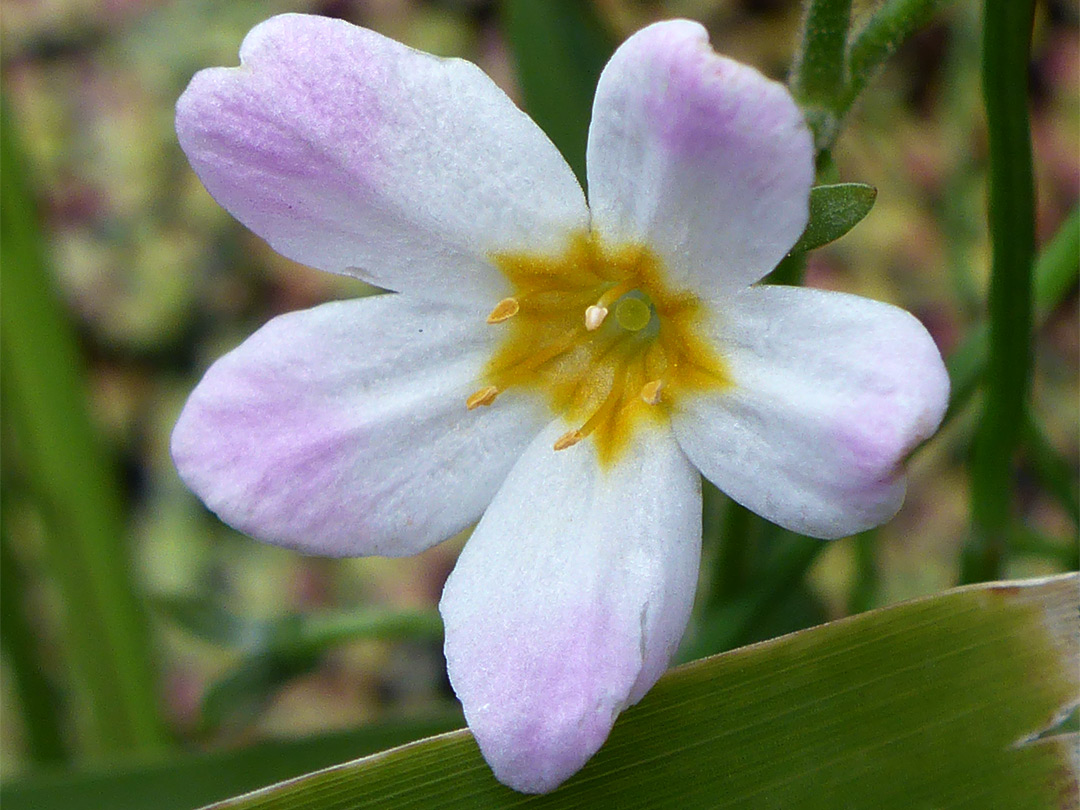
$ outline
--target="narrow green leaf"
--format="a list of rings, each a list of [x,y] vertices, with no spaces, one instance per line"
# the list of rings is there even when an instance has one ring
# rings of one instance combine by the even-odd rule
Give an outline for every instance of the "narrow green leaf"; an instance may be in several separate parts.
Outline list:
[[[1052,239],[1042,248],[1035,265],[1034,291],[1036,316],[1040,322],[1046,319],[1072,289],[1076,287],[1080,269],[1080,207],[1075,207],[1060,226]]]
[[[34,626],[28,615],[29,603],[26,597],[23,574],[11,550],[8,535],[8,516],[5,510],[0,510],[0,614],[3,618],[3,631],[0,636],[5,663],[9,669],[13,690],[18,697],[28,752],[31,759],[39,763],[60,762],[69,758],[64,738],[61,700],[58,691],[41,670],[41,651],[36,643]]]
[[[585,150],[593,97],[599,75],[614,49],[614,41],[597,15],[593,4],[579,0],[507,0],[503,4],[503,23],[522,89],[526,109],[559,149],[581,182],[585,183]]]
[[[989,221],[993,252],[988,306],[989,330],[983,409],[974,442],[970,469],[973,536],[963,555],[961,578],[966,582],[998,578],[1002,569],[1013,504],[1013,466],[1028,396],[1033,334],[1033,286],[1035,198],[1027,95],[1030,40],[1034,16],[1034,0],[1017,0],[1007,3],[991,0],[984,3],[983,86],[989,141]]]
[[[841,238],[868,214],[876,201],[877,189],[870,185],[859,183],[843,183],[815,187],[811,190],[809,204],[810,209],[808,225],[792,250],[792,254],[803,253],[817,248]]]
[[[1063,508],[1072,522],[1074,530],[1080,531],[1080,500],[1077,496],[1076,471],[1074,465],[1053,446],[1029,409],[1025,413],[1023,427],[1023,441],[1037,476],[1044,487]]]
[[[1080,701],[1080,658],[1077,613],[1080,608],[1080,578],[1073,576],[971,587],[853,617],[691,664],[669,673],[639,705],[626,711],[598,755],[561,789],[547,796],[523,796],[496,783],[467,731],[455,732],[337,767],[214,806],[236,810],[353,810],[357,808],[656,807],[703,808],[769,807],[890,809],[903,808],[1045,810],[1077,792],[1075,737],[1062,735],[1032,741]]]
[[[921,28],[937,13],[952,4],[956,0],[886,0],[870,16],[864,26],[853,36],[849,50],[848,73],[848,85],[838,111],[841,115],[846,112],[887,60],[910,36]]]
[[[117,479],[96,437],[87,412],[81,362],[72,331],[52,288],[36,211],[11,123],[11,112],[5,107],[0,117],[0,171],[3,175],[0,226],[0,344],[3,418],[15,451],[17,469],[43,518],[49,555],[63,601],[66,663],[71,675],[79,723],[78,741],[84,754],[104,754],[151,748],[163,744],[144,622],[127,567],[124,513]]]
[[[288,741],[265,743],[238,750],[181,756],[167,760],[79,772],[46,770],[0,785],[0,805],[9,810],[187,810],[337,763],[344,759],[367,754],[462,726],[461,710],[449,707],[423,717],[402,718],[352,730]]]

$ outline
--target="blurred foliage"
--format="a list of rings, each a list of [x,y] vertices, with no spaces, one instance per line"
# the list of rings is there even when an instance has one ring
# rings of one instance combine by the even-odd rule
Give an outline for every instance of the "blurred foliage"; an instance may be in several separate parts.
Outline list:
[[[425,50],[470,58],[543,120],[558,94],[516,72],[546,61],[573,75],[575,104],[587,103],[599,61],[575,49],[581,42],[530,39],[527,15],[545,4],[449,0],[314,0],[225,3],[208,0],[11,0],[0,19],[4,87],[34,196],[49,266],[87,367],[90,419],[106,457],[117,460],[136,590],[151,624],[160,713],[171,737],[183,749],[216,750],[377,722],[403,713],[438,718],[450,698],[437,631],[402,635],[339,634],[280,663],[252,641],[251,628],[283,627],[299,616],[430,615],[461,538],[409,560],[317,560],[261,545],[219,524],[179,482],[168,456],[168,434],[184,399],[210,362],[275,314],[368,291],[358,282],[313,271],[282,259],[215,205],[189,169],[172,133],[173,102],[199,67],[236,63],[238,45],[251,25],[278,11],[308,11],[345,17]],[[813,286],[850,291],[903,305],[926,323],[947,356],[983,329],[990,249],[985,222],[988,148],[979,91],[978,4],[964,0],[905,43],[846,117],[819,181],[866,184],[880,190],[872,211],[844,237],[809,254],[796,270]],[[721,649],[953,585],[971,528],[966,463],[980,396],[974,387],[944,432],[912,457],[908,501],[896,520],[856,541],[813,545],[747,518],[715,491],[706,491],[706,537],[742,531],[739,545],[706,544],[700,606],[686,654]],[[1075,273],[1064,273],[1038,316],[1025,446],[1013,475],[1015,538],[1002,563],[1009,577],[1051,573],[1076,565],[1077,371],[1080,361]],[[1046,245],[1076,206],[1080,175],[1080,80],[1076,3],[1052,0],[1037,6],[1030,91],[1036,198],[1036,246]],[[4,418],[4,591],[10,564],[18,574],[15,606],[5,593],[5,634],[14,611],[27,620],[22,638],[34,641],[46,695],[66,692],[63,591],[50,571],[47,519],[31,496]],[[789,69],[801,12],[795,0],[595,0],[592,50],[658,18],[688,15],[708,25],[716,49],[781,79]],[[35,748],[5,645],[0,681],[2,776],[32,771]],[[227,711],[205,713],[206,696],[228,683],[242,685]],[[561,147],[580,142],[580,114],[562,132],[549,122]],[[858,28],[882,4],[855,0],[851,12]],[[57,702],[59,721],[72,723],[68,704]],[[149,607],[189,605],[188,615]],[[235,712],[246,700],[259,711]]]

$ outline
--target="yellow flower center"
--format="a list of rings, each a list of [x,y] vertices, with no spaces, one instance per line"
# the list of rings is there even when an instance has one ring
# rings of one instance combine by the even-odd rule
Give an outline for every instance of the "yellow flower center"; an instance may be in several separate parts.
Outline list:
[[[576,235],[561,256],[505,253],[491,257],[510,282],[513,294],[498,303],[487,318],[490,328],[505,330],[505,336],[484,370],[484,385],[466,400],[468,409],[491,405],[502,391],[517,388],[543,392],[552,410],[579,425],[556,440],[554,450],[566,450],[589,436],[595,443],[602,464],[613,463],[639,426],[666,420],[671,409],[684,394],[732,385],[725,365],[699,333],[703,305],[693,294],[673,291],[665,282],[662,264],[653,252],[637,244],[611,249],[590,235]]]

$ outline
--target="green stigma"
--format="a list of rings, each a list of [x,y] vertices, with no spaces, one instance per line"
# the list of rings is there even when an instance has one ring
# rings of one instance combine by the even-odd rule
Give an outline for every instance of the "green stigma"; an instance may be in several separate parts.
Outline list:
[[[648,303],[638,297],[626,296],[617,305],[615,311],[616,320],[621,327],[629,331],[637,332],[643,329],[651,322],[652,312]]]

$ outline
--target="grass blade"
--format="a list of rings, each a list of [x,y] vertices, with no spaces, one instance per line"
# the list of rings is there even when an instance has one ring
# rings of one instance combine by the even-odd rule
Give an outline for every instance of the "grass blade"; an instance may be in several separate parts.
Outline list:
[[[467,731],[456,732],[330,769],[214,806],[218,810],[333,810],[422,808],[529,807],[711,808],[764,807],[903,809],[922,806],[948,810],[1006,807],[1016,810],[1044,810],[1077,793],[1077,775],[1072,736],[1036,738],[1080,703],[1079,575],[975,586],[863,614],[690,664],[668,673],[643,701],[622,715],[605,747],[575,778],[548,796],[523,796],[496,783]]]
[[[87,410],[81,364],[73,333],[52,290],[36,213],[11,125],[11,112],[5,108],[0,116],[0,169],[3,175],[0,227],[0,266],[3,294],[0,298],[2,350],[3,418],[15,451],[17,469],[45,522],[48,551],[63,600],[64,633],[79,725],[78,743],[82,753],[100,755],[155,748],[163,743],[144,624],[126,564],[124,513],[117,481],[95,435]]]

